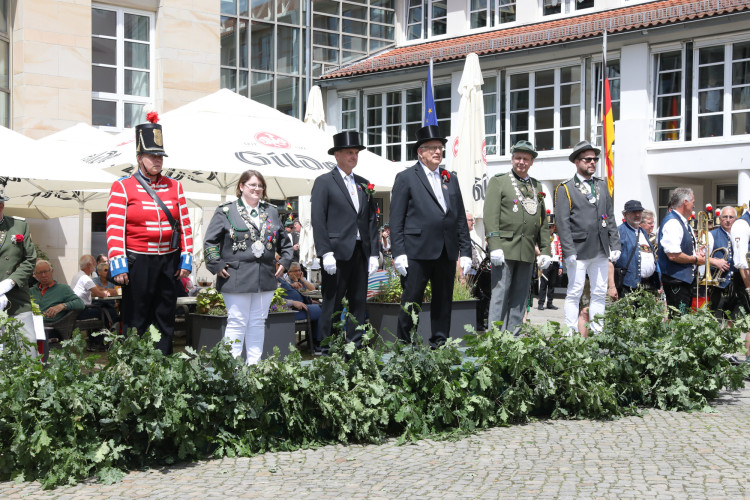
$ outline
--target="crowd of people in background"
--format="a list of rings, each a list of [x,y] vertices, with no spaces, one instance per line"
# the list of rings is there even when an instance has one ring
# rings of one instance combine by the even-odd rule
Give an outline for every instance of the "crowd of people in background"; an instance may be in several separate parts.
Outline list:
[[[301,225],[298,219],[281,220],[278,209],[268,201],[266,180],[257,169],[244,172],[236,185],[236,201],[220,204],[205,231],[204,250],[206,268],[216,275],[216,287],[223,297],[228,317],[224,336],[236,357],[245,351],[247,364],[257,363],[263,351],[266,319],[275,290],[283,288],[286,304],[302,319],[309,319],[315,353],[326,354],[324,339],[335,333],[338,319],[344,318],[345,340],[361,348],[368,299],[384,281],[398,277],[403,289],[397,332],[399,342],[414,344],[413,304],[422,304],[428,282],[431,286],[430,347],[439,348],[450,336],[452,294],[455,283],[471,288],[478,299],[477,329],[495,327],[520,335],[535,297],[538,310],[556,310],[555,293],[567,276],[563,321],[568,334],[594,335],[604,328],[601,319],[607,304],[641,290],[664,299],[667,317],[684,314],[706,301],[721,321],[730,321],[750,308],[750,213],[728,206],[699,215],[696,229],[695,196],[690,188],[674,189],[666,214],[657,228],[655,215],[636,200],[626,201],[618,226],[607,182],[595,176],[600,150],[585,140],[577,143],[569,157],[576,174],[556,187],[550,209],[540,182],[528,175],[538,154],[531,143],[522,139],[511,147],[511,171],[490,177],[482,216],[484,235],[475,233],[475,215],[465,210],[456,174],[441,167],[446,139],[433,124],[417,130],[413,151],[418,161],[395,177],[388,222],[381,222],[372,184],[354,172],[362,146],[359,132],[336,133],[330,153],[338,166],[315,180],[311,195],[311,221],[315,247],[319,257],[321,301],[308,297],[316,288],[299,262]],[[77,311],[79,319],[107,317],[106,327],[120,333],[132,328],[140,335],[152,324],[162,333],[155,346],[165,354],[172,352],[176,298],[192,288],[192,230],[181,183],[161,174],[165,153],[161,127],[150,113],[149,122],[136,127],[136,173],[113,184],[107,210],[108,255],[83,255],[70,286],[55,281],[51,262],[37,257],[25,222],[2,214],[6,197],[0,189],[0,270],[8,277],[0,281],[0,307],[24,323],[24,336],[32,341],[31,298],[38,304],[50,329],[69,311]],[[119,311],[108,302],[91,300],[122,293]],[[101,350],[101,341],[90,339],[91,350]],[[746,343],[750,360],[750,331]]]

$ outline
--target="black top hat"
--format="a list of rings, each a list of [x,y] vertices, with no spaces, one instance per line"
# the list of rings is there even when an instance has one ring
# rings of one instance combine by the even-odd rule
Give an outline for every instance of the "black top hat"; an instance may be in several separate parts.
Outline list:
[[[435,125],[428,125],[417,130],[416,135],[416,142],[414,146],[414,151],[416,152],[420,145],[424,143],[432,140],[436,140],[441,141],[444,146],[447,142],[447,138],[441,135],[440,132],[439,127]]]
[[[599,155],[601,151],[600,149],[595,147],[588,141],[584,140],[576,144],[572,152],[569,157],[569,162],[575,162],[576,158],[581,152],[589,150],[593,150],[596,155]]]
[[[360,134],[355,131],[344,131],[333,136],[334,146],[328,150],[328,155],[333,155],[335,151],[343,149],[353,148],[359,151],[366,149],[365,146],[361,145],[361,141]]]
[[[628,212],[643,211],[644,209],[640,201],[634,200],[630,200],[625,203],[624,207],[623,212]]]
[[[135,127],[136,141],[136,154],[151,154],[163,156],[168,156],[164,150],[163,143],[162,126],[157,123],[159,119],[158,114],[152,111],[147,114],[147,123],[140,124]]]

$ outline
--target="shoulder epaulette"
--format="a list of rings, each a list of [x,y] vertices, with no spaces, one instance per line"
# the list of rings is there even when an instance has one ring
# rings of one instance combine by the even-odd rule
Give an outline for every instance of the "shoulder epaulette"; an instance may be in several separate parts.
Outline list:
[[[561,183],[555,188],[553,198],[553,204],[555,205],[557,204],[557,200],[556,200],[559,187],[562,186],[565,190],[569,203],[569,209],[572,210],[572,202],[567,185],[566,184],[572,180],[574,180],[572,178],[562,183]]]

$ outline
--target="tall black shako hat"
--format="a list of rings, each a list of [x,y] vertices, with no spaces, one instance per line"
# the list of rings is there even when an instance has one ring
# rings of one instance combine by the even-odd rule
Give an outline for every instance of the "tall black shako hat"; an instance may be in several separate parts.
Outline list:
[[[328,150],[328,154],[333,155],[337,150],[353,148],[359,151],[366,149],[361,143],[360,133],[354,131],[344,131],[333,136],[334,146]]]
[[[447,142],[447,138],[441,135],[440,132],[439,127],[435,125],[428,125],[417,130],[416,135],[416,142],[413,149],[415,154],[420,146],[424,143],[433,140],[437,140],[442,142],[444,147]]]
[[[136,154],[151,154],[163,156],[168,156],[164,150],[163,143],[162,126],[157,123],[159,119],[158,113],[154,111],[149,111],[146,116],[148,122],[137,125],[135,129],[136,139]]]

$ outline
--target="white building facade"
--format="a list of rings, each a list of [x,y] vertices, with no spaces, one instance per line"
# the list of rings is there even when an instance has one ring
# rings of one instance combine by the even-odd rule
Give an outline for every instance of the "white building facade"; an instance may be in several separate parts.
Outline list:
[[[446,136],[454,134],[460,98],[457,91],[467,53],[478,53],[484,81],[487,170],[489,175],[510,170],[509,147],[521,138],[531,141],[540,153],[530,173],[544,184],[547,194],[576,171],[568,157],[574,144],[584,139],[601,145],[601,86],[603,29],[607,30],[607,61],[615,123],[615,210],[618,214],[627,200],[636,199],[663,218],[671,190],[677,187],[693,188],[698,208],[709,202],[716,206],[748,204],[750,193],[750,0],[666,0],[645,2],[629,0],[446,0],[405,0],[395,11],[405,16],[396,21],[397,47],[355,64],[332,70],[319,79],[327,98],[327,121],[340,130],[361,130],[368,149],[407,166],[412,163],[410,148],[423,117],[423,98],[429,60],[434,64],[433,84],[440,127]]]

